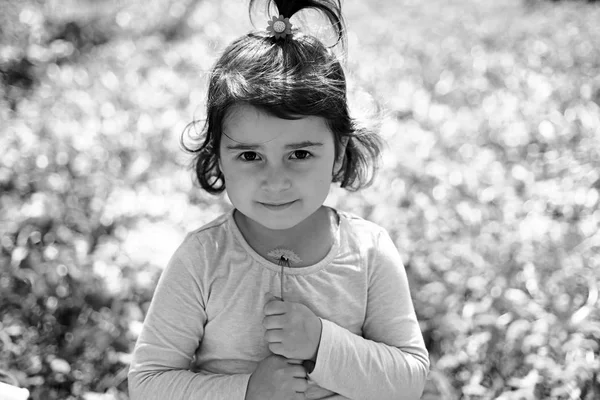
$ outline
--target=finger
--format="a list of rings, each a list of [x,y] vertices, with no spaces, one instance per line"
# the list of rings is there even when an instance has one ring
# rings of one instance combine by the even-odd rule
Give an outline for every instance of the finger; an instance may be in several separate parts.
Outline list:
[[[286,311],[286,303],[280,300],[270,300],[265,304],[264,309],[264,314],[268,316],[269,315],[277,315],[284,314]]]
[[[283,330],[279,329],[270,329],[272,330],[267,330],[265,334],[265,340],[269,343],[281,343],[283,339]]]
[[[283,299],[279,296],[272,294],[274,293],[268,292],[266,293],[265,294],[266,302],[272,301],[275,300],[279,301],[283,301]]]
[[[269,315],[264,318],[262,323],[265,328],[265,329],[269,330],[270,329],[282,329],[285,325],[285,316],[283,315]]]
[[[286,364],[288,360],[287,358],[282,356],[278,354],[271,354],[269,357],[275,358],[278,362],[280,362],[284,364]],[[285,367],[285,365],[282,365],[282,367]]]
[[[304,378],[304,380],[307,376],[306,371],[301,365],[292,365],[288,367],[287,368],[291,374],[294,378]]]
[[[297,393],[305,393],[308,388],[308,383],[306,379],[301,378],[297,378],[293,380],[292,386],[293,390]]]
[[[266,291],[265,296],[268,300],[278,299],[280,297],[275,296],[272,292],[267,292]]]
[[[275,343],[269,343],[268,346],[269,349],[272,353],[283,356],[285,357],[282,343],[278,342],[273,342]]]

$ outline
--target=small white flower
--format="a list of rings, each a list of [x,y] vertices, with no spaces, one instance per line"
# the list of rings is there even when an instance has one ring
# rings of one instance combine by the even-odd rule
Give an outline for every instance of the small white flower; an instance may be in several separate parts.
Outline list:
[[[267,253],[268,256],[277,259],[275,260],[280,260],[283,256],[283,258],[291,263],[298,263],[302,262],[301,258],[294,252],[292,250],[281,248],[277,248]]]

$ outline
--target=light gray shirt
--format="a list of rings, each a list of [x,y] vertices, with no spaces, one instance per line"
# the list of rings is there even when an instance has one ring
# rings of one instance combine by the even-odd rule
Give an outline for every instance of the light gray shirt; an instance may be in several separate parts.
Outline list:
[[[161,275],[134,351],[129,374],[129,392],[132,400],[171,399],[244,400],[249,379],[259,362],[271,354],[264,338],[263,307],[271,298],[268,293],[280,296],[281,267],[262,257],[249,246],[236,224],[231,210],[208,224],[188,234]],[[339,224],[332,247],[326,257],[316,264],[300,268],[284,268],[284,300],[303,303],[322,320],[321,338],[314,370],[308,376],[309,388],[305,395],[307,399],[395,400],[419,398],[424,388],[429,366],[429,360],[410,295],[406,273],[400,256],[387,231],[378,225],[346,212],[338,211]]]

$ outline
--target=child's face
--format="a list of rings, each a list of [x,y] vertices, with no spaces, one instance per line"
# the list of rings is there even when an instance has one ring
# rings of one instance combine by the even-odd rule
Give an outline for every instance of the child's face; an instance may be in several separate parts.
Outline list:
[[[287,120],[268,115],[251,106],[240,105],[231,110],[224,122],[220,148],[220,167],[224,177],[228,196],[235,208],[255,222],[269,229],[288,229],[300,223],[320,208],[328,195],[333,173],[335,153],[334,138],[324,119],[320,117],[307,117],[297,120]]]

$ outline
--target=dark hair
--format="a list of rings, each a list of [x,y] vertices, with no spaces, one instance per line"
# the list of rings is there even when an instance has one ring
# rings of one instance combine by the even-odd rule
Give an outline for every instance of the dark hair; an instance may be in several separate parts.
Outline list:
[[[342,66],[331,49],[326,47],[318,38],[297,31],[283,39],[276,39],[266,32],[252,32],[235,40],[225,50],[214,66],[209,79],[206,120],[199,138],[203,143],[196,148],[190,148],[181,140],[183,148],[194,155],[193,165],[198,180],[202,188],[213,194],[221,193],[225,188],[225,182],[219,166],[219,148],[224,121],[233,105],[249,104],[270,115],[286,119],[297,119],[306,116],[319,116],[324,118],[334,136],[336,161],[343,157],[342,167],[334,173],[332,182],[341,182],[341,187],[353,191],[370,185],[375,177],[381,150],[381,139],[373,132],[359,125],[349,114],[346,89],[346,79]],[[314,8],[323,12],[331,22],[337,34],[338,42],[344,43],[345,31],[341,10],[340,0],[301,1],[285,0],[269,0],[267,7],[274,2],[280,15],[288,18],[303,9]],[[187,126],[183,133],[196,126],[197,120]],[[344,154],[340,154],[344,141],[348,141]],[[250,0],[250,11],[255,1]]]

